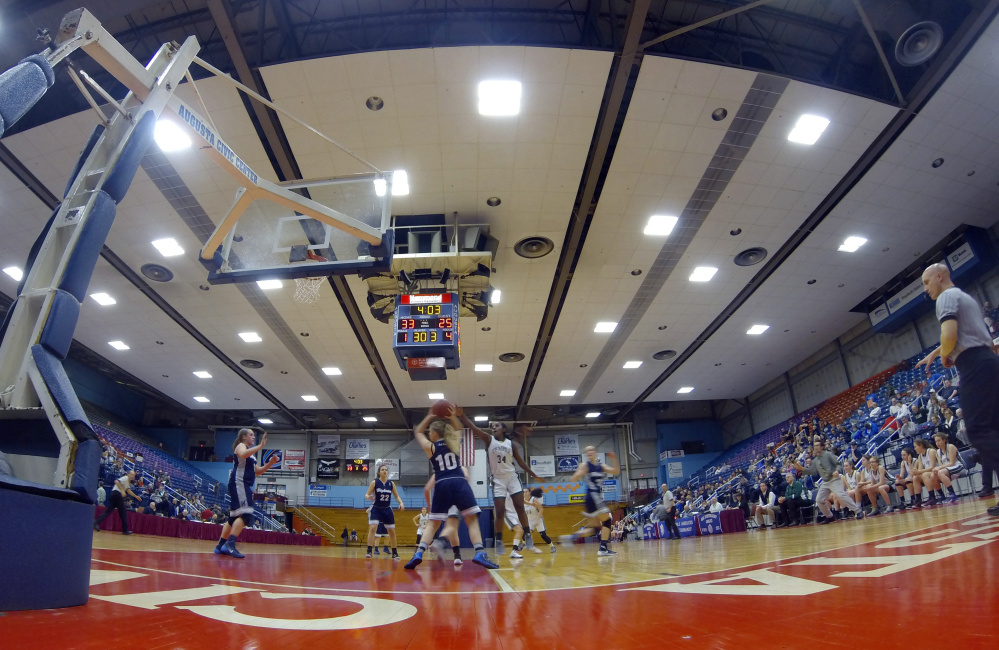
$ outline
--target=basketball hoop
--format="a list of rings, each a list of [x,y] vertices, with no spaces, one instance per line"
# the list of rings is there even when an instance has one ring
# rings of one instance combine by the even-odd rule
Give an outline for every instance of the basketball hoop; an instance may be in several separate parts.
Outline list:
[[[320,288],[325,278],[321,277],[307,277],[303,278],[295,278],[296,288],[294,296],[294,300],[307,304],[312,304],[317,302],[320,298]]]

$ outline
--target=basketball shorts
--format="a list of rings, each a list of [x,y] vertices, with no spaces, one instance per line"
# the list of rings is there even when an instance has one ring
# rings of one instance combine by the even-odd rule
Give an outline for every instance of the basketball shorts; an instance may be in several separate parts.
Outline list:
[[[472,514],[478,514],[480,510],[471,487],[465,477],[454,477],[441,480],[436,483],[432,500],[430,519],[437,521],[443,521],[447,519],[451,507],[455,507],[462,517]]]
[[[386,529],[393,528],[395,527],[394,511],[388,507],[372,507],[369,516],[368,525],[384,525]]]
[[[504,521],[506,527],[510,530],[514,530],[514,528],[520,525],[519,519],[516,511],[511,511],[513,510],[509,508],[505,510]]]
[[[523,487],[517,476],[514,475],[510,477],[504,478],[493,477],[493,493],[494,499],[505,498],[517,494],[523,493]]]
[[[583,514],[585,517],[592,518],[596,518],[602,514],[609,514],[609,509],[604,502],[602,497],[603,496],[597,493],[590,492],[586,494],[585,503],[585,508]]]

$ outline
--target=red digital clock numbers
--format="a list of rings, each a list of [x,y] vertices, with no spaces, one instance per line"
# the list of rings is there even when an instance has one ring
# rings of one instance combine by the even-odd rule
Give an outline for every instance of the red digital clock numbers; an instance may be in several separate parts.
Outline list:
[[[416,329],[416,323],[415,319],[399,319],[398,324],[399,329]]]

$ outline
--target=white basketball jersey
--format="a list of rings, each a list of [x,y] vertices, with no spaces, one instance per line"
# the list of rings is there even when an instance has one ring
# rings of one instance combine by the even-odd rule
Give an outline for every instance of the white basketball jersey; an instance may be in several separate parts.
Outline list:
[[[503,480],[516,477],[516,471],[514,466],[513,443],[510,438],[506,438],[502,442],[493,437],[490,442],[487,451],[491,473],[494,478]]]

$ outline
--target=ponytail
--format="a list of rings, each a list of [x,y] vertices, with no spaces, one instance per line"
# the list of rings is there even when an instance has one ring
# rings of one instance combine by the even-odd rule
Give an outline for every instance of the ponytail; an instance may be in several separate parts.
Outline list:
[[[233,443],[233,452],[239,444],[244,443],[244,439],[245,437],[254,433],[252,429],[247,428],[243,428],[238,431],[237,436]]]

